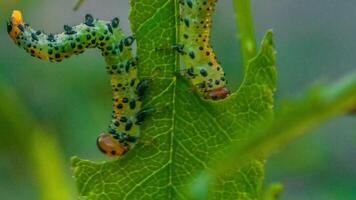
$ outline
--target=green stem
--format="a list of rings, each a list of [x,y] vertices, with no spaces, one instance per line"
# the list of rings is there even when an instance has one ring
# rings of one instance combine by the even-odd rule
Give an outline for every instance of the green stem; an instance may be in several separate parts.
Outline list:
[[[73,9],[75,11],[79,10],[80,6],[81,7],[84,2],[84,0],[77,0],[77,1]]]
[[[238,28],[238,37],[240,41],[240,45],[242,54],[242,59],[245,73],[247,68],[249,60],[255,56],[256,54],[256,43],[254,33],[254,25],[251,13],[250,2],[250,0],[233,0],[237,26]]]

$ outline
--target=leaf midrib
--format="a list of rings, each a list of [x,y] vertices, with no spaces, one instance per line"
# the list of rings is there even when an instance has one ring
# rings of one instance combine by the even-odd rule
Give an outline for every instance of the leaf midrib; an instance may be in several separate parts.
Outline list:
[[[166,80],[171,80],[168,86],[162,90],[159,94],[155,95],[151,100],[144,105],[148,106],[158,98],[164,94],[164,93],[169,92],[169,88],[173,86],[172,99],[172,107],[171,126],[169,129],[171,133],[166,133],[169,134],[169,156],[167,162],[158,169],[153,172],[144,179],[138,183],[129,191],[125,195],[123,199],[127,199],[137,188],[163,170],[168,169],[168,176],[167,187],[170,187],[167,191],[168,195],[168,199],[172,198],[174,190],[173,179],[173,169],[174,147],[174,140],[176,120],[176,98],[177,80],[175,76],[171,75],[171,77],[164,71],[164,77],[158,77],[153,79]],[[174,15],[175,19],[176,41],[178,40],[179,36],[179,30],[178,19],[177,21],[178,16],[179,8],[177,0],[168,0],[159,8],[148,18],[142,23],[140,25],[135,32],[139,32],[142,28],[157,16],[161,11],[163,9],[171,3],[174,2],[175,11]],[[175,60],[174,66],[175,70],[180,67],[180,61],[179,56],[177,53]],[[145,76],[141,76],[140,79],[145,78]],[[152,79],[152,77],[147,77],[148,79]],[[177,189],[176,191],[177,195],[178,193]]]

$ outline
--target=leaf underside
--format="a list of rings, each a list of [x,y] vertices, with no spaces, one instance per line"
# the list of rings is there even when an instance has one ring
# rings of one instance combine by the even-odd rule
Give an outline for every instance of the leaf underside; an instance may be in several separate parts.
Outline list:
[[[131,9],[130,19],[137,43],[137,55],[139,59],[139,73],[142,78],[152,78],[144,103],[146,107],[154,107],[157,111],[148,118],[142,127],[142,141],[151,141],[139,144],[121,159],[99,163],[74,157],[72,163],[74,173],[81,198],[86,199],[185,199],[189,198],[189,184],[202,170],[208,170],[225,147],[232,142],[244,141],[249,138],[248,132],[254,125],[272,114],[273,99],[272,95],[275,88],[275,63],[272,33],[268,32],[263,40],[259,55],[251,61],[240,88],[225,100],[216,102],[202,100],[195,92],[191,90],[192,86],[182,77],[176,75],[179,68],[179,56],[174,52],[169,50],[165,51],[156,50],[156,48],[168,48],[177,42],[178,20],[178,3],[174,0],[131,0]],[[247,166],[240,170],[233,171],[220,179],[213,184],[213,189],[209,195],[210,199],[257,199],[261,194],[261,190],[264,173],[264,165],[263,160],[254,160]]]

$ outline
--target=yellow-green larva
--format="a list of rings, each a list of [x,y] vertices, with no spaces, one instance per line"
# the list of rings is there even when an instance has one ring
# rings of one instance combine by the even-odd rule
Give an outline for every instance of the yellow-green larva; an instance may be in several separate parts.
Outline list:
[[[94,19],[91,15],[86,15],[84,23],[76,26],[64,25],[64,32],[56,35],[48,34],[32,29],[28,24],[24,23],[21,12],[15,10],[12,15],[10,20],[7,25],[7,29],[10,36],[17,45],[23,48],[33,56],[43,60],[56,61],[60,61],[73,55],[83,53],[85,49],[92,48],[99,48],[104,56],[107,65],[106,68],[110,77],[113,95],[113,105],[112,122],[110,123],[108,131],[102,134],[98,137],[97,142],[99,149],[109,156],[120,156],[126,153],[135,143],[139,135],[139,126],[143,121],[145,114],[150,110],[141,108],[141,103],[145,89],[147,88],[147,81],[140,81],[137,77],[137,59],[132,56],[131,46],[134,41],[133,37],[125,37],[122,31],[119,27],[119,21],[117,17],[110,21],[98,20]]]
[[[185,73],[192,83],[198,90],[201,95],[205,98],[215,100],[223,99],[228,96],[229,92],[226,86],[226,81],[224,72],[222,67],[219,63],[213,50],[209,44],[211,24],[211,19],[217,0],[180,0],[180,14],[181,12],[180,21],[180,44],[173,47],[181,54],[186,67]]]

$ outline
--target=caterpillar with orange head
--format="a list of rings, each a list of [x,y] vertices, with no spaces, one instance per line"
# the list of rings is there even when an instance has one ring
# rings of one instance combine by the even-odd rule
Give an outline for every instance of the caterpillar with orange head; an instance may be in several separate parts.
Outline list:
[[[139,80],[137,76],[137,59],[132,56],[132,51],[131,46],[135,39],[132,36],[126,37],[123,33],[119,26],[119,19],[115,18],[110,21],[96,20],[89,14],[85,16],[85,23],[75,26],[64,25],[64,32],[59,34],[47,34],[43,32],[35,30],[23,21],[22,12],[14,10],[10,20],[7,24],[7,31],[14,42],[20,47],[25,49],[29,54],[40,59],[58,62],[73,55],[82,53],[89,48],[99,48],[104,56],[107,65],[106,69],[110,77],[113,96],[113,106],[112,121],[109,126],[108,131],[100,135],[97,139],[97,145],[101,151],[110,156],[121,156],[134,146],[139,136],[139,127],[142,123],[146,114],[152,109],[141,109],[141,103],[144,92],[148,85],[146,80]]]
[[[226,84],[225,74],[222,67],[217,60],[216,56],[212,48],[209,44],[211,24],[211,19],[217,0],[180,0],[180,32],[179,45],[175,45],[174,49],[181,53],[184,62],[186,67],[185,72],[186,76],[190,79],[192,83],[197,89],[202,96],[206,99],[218,100],[226,98],[229,94]]]

